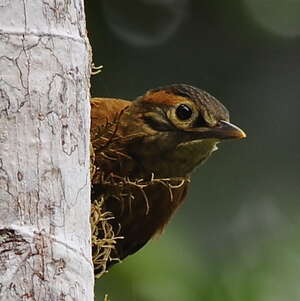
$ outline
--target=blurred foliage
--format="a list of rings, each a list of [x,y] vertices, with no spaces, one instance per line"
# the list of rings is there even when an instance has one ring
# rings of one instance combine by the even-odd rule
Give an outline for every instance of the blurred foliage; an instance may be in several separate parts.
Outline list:
[[[248,133],[248,138],[244,141],[222,144],[219,151],[193,174],[191,190],[187,201],[159,240],[155,240],[138,253],[114,267],[96,283],[96,297],[101,300],[106,292],[112,301],[200,300],[207,301],[276,301],[300,299],[300,290],[297,282],[300,273],[299,260],[300,244],[298,239],[300,211],[300,151],[299,127],[300,95],[300,60],[299,1],[235,0],[231,1],[133,0],[124,4],[123,0],[86,1],[88,29],[93,51],[95,65],[104,65],[103,73],[92,78],[92,95],[133,99],[148,89],[174,82],[184,82],[209,91],[223,102],[231,112],[231,119]]]
[[[194,250],[189,242],[169,233],[157,246],[157,242],[145,247],[144,251],[130,258],[120,266],[115,267],[96,284],[96,295],[102,296],[104,292],[109,292],[111,300],[132,300],[155,301],[167,300],[206,301],[240,301],[267,301],[298,300],[300,291],[298,281],[300,274],[300,263],[299,258],[300,246],[297,233],[291,233],[287,236],[265,241],[259,245],[259,252],[253,246],[238,255],[233,259],[214,262],[210,262],[202,255]],[[186,247],[188,242],[190,248]]]

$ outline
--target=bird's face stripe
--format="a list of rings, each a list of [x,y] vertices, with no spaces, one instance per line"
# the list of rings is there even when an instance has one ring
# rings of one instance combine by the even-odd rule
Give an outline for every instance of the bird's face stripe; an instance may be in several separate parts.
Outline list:
[[[152,103],[157,104],[169,106],[176,106],[180,103],[182,102],[186,102],[186,98],[185,97],[176,95],[163,90],[159,91],[153,92],[149,92],[143,97],[142,102],[148,103]]]

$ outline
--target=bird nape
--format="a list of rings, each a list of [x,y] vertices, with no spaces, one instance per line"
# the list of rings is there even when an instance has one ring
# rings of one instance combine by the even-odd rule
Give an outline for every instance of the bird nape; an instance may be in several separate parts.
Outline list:
[[[246,137],[245,132],[229,122],[229,112],[218,100],[203,90],[184,84],[174,84],[167,86],[150,90],[133,101],[107,98],[92,98],[91,103],[91,140],[93,148],[95,172],[92,181],[92,202],[101,199],[102,208],[113,216],[109,221],[115,235],[122,238],[116,240],[107,263],[108,267],[115,263],[116,257],[120,260],[142,248],[155,234],[161,232],[179,206],[184,202],[193,169],[208,159],[212,152],[217,149],[216,145],[220,142],[227,139],[241,139]],[[101,230],[99,235],[104,235]],[[95,263],[95,272],[97,268]]]

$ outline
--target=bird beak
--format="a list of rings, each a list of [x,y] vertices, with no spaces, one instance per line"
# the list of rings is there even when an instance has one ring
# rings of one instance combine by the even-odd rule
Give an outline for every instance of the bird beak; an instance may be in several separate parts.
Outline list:
[[[208,139],[226,140],[229,139],[242,139],[246,138],[246,135],[244,131],[238,127],[229,122],[222,120],[220,121],[219,121],[217,125],[212,127],[208,127],[188,128],[184,129],[185,132],[191,134],[191,136],[187,136],[187,140]]]
[[[192,134],[191,138],[192,140],[199,139],[216,139],[220,140],[233,139],[242,139],[246,138],[246,134],[243,130],[227,121],[223,120],[219,121],[217,125],[213,127],[205,127],[193,128],[185,129],[184,131]]]
[[[244,131],[238,127],[226,121],[221,120],[218,125],[219,126],[214,127],[209,130],[209,136],[223,140],[228,139],[242,139],[246,138],[246,135]]]

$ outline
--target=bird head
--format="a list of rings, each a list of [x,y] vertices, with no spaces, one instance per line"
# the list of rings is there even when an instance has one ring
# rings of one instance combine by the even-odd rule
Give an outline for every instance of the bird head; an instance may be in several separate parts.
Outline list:
[[[215,97],[204,91],[188,85],[182,84],[171,85],[147,91],[144,95],[136,99],[126,112],[128,116],[127,122],[132,124],[129,128],[136,128],[137,131],[144,133],[143,139],[139,144],[134,146],[131,151],[133,155],[139,158],[145,170],[161,177],[166,177],[183,176],[188,174],[198,165],[205,161],[213,151],[217,149],[216,145],[223,140],[232,139],[241,139],[247,136],[241,129],[229,122],[229,112]]]

